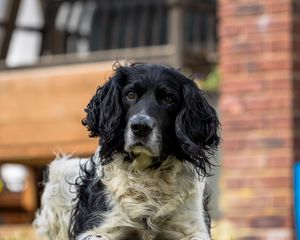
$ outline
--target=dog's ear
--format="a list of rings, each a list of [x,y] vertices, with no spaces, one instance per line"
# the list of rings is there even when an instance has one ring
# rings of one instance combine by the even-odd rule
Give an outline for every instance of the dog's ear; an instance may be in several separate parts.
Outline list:
[[[220,124],[215,110],[209,104],[205,98],[203,92],[198,88],[194,82],[190,81],[189,84],[185,84],[183,88],[183,96],[184,102],[181,110],[177,116],[175,124],[175,130],[179,143],[187,161],[189,161],[195,166],[198,173],[204,175],[208,175],[208,169],[210,169],[212,165],[209,158],[210,158],[217,148],[220,142],[219,131]]]
[[[121,84],[124,83],[126,76],[122,68],[124,67],[119,67],[116,71],[115,75],[108,80],[105,84],[97,89],[96,94],[92,98],[85,109],[86,114],[87,112],[86,118],[82,119],[82,123],[90,132],[90,137],[100,137],[101,152],[104,153],[104,152],[108,155],[122,147],[121,145],[122,143],[118,135],[122,128],[123,120],[123,116],[124,112],[122,103]]]

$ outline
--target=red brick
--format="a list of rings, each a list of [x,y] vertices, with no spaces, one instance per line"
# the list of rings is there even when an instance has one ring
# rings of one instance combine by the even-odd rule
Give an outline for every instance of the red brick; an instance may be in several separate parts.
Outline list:
[[[272,201],[272,205],[276,207],[286,206],[291,205],[293,204],[293,200],[292,202],[290,195],[289,197],[273,197]],[[290,224],[291,222],[292,221],[288,222]]]
[[[261,81],[254,79],[256,80],[250,81],[246,81],[241,85],[235,85],[229,82],[228,84],[224,83],[222,86],[223,88],[223,92],[229,93],[232,92],[236,92],[238,93],[246,91],[248,92],[251,91],[259,91],[263,90],[265,85],[264,82],[265,81]]]
[[[281,216],[270,216],[266,217],[258,217],[252,220],[251,222],[251,226],[255,228],[269,228],[284,227],[285,225],[285,218],[284,218]]]
[[[244,15],[259,15],[264,13],[264,6],[260,4],[257,2],[255,2],[250,3],[237,5],[235,11],[235,15],[239,16]]]
[[[270,207],[268,206],[272,205],[272,197],[268,196],[266,197],[254,197],[244,198],[242,202],[240,199],[234,198],[227,199],[229,203],[228,207],[233,207],[246,208],[250,205],[253,207]]]
[[[228,208],[230,207],[224,209],[224,213],[228,219],[235,218],[237,222],[239,217],[241,219],[247,218],[262,217],[263,217],[271,215],[269,213],[271,208],[253,206],[251,205],[247,207],[240,207],[242,208],[237,207],[233,208],[233,207]],[[279,214],[287,218],[288,218],[290,213],[291,209],[290,207],[280,207],[282,208],[277,207],[273,212],[275,213],[273,214]],[[253,228],[254,233],[258,229],[254,228]],[[248,227],[251,228],[250,223],[249,223]],[[242,198],[241,201],[243,200]]]
[[[254,178],[242,178],[244,179],[239,178],[237,179],[233,178],[227,179],[226,184],[230,187],[237,188],[246,187],[253,188],[251,187],[258,188],[270,188],[275,187],[273,188],[280,187],[291,187],[292,183],[290,178],[288,177],[275,177],[263,178],[258,177]]]
[[[292,49],[292,45],[291,42],[286,39],[271,39],[268,41],[261,39],[244,39],[246,40],[235,42],[224,42],[224,43],[220,45],[220,52],[224,54],[239,54],[243,53],[254,54],[260,53],[263,51],[271,52],[275,52],[284,51]],[[235,30],[235,35],[237,31],[238,30]]]
[[[229,160],[224,160],[223,164],[223,167],[242,169],[256,168],[269,166],[268,165],[269,163],[266,157],[267,156],[248,156],[250,157],[244,156],[241,156],[237,157],[233,157]]]
[[[293,162],[290,158],[283,156],[270,156],[269,158],[270,166],[275,167],[285,167],[287,166],[292,167],[293,163]]]
[[[237,239],[239,240],[263,240],[264,238],[263,237],[255,236],[247,236],[245,237],[241,237]]]
[[[225,26],[221,28],[220,28],[219,32],[219,36],[226,37],[235,36],[240,33],[241,27],[237,26],[238,25],[234,25],[232,26]]]
[[[271,3],[267,4],[266,5],[265,10],[266,8],[266,12],[272,13],[276,13],[281,12],[285,13],[291,9],[291,4],[282,4],[282,2],[278,1],[277,2],[273,1]]]

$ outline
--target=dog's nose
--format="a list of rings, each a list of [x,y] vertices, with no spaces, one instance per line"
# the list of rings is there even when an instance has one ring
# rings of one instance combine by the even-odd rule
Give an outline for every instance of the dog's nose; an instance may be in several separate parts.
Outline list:
[[[149,118],[145,116],[136,116],[131,122],[131,126],[130,124],[131,130],[135,136],[140,137],[145,137],[149,135],[152,131],[153,127],[153,123],[150,118]]]

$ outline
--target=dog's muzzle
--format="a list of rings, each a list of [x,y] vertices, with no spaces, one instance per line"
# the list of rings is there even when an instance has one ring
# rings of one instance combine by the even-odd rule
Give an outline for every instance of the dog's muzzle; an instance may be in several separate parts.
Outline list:
[[[145,138],[152,133],[155,124],[153,119],[145,115],[136,115],[138,116],[134,116],[130,121],[130,128],[133,134],[138,138]]]
[[[136,154],[143,152],[148,155],[157,157],[159,155],[161,147],[161,135],[156,122],[154,118],[144,114],[136,114],[129,119],[126,129],[125,134],[125,150],[128,152],[132,152]]]

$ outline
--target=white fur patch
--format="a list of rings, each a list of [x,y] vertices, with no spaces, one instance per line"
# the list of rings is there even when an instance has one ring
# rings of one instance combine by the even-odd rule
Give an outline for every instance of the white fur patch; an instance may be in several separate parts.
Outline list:
[[[153,156],[153,155],[150,150],[142,146],[133,146],[131,149],[132,153],[137,154],[135,155],[142,154],[143,154],[150,157]]]
[[[155,169],[148,168],[150,159],[148,155],[139,155],[132,163],[125,161],[121,154],[116,154],[111,164],[106,165],[101,168],[102,175],[100,177],[107,189],[107,193],[113,210],[107,214],[106,219],[102,225],[90,231],[94,234],[106,236],[110,239],[117,239],[123,236],[130,234],[130,231],[137,231],[145,239],[187,239],[210,239],[204,222],[202,196],[203,198],[204,182],[199,181],[193,168],[190,164],[181,161],[171,156],[164,160],[159,168]],[[140,159],[144,156],[147,159]]]
[[[41,200],[41,208],[39,212],[37,212],[33,225],[39,235],[45,235],[49,237],[49,239],[62,240],[68,240],[68,226],[69,224],[71,211],[73,206],[72,201],[75,197],[75,190],[73,186],[68,183],[74,183],[79,174],[79,164],[87,161],[89,159],[82,159],[76,158],[62,157],[56,159],[50,163],[49,168],[48,182],[46,184]]]
[[[133,162],[125,161],[123,154],[116,154],[112,162],[103,166],[99,166],[98,172],[99,176],[106,188],[108,200],[112,210],[105,213],[105,221],[99,226],[80,235],[76,240],[82,240],[89,236],[96,240],[100,235],[104,239],[115,240],[124,239],[124,237],[133,235],[145,240],[161,240],[165,239],[180,240],[184,239],[205,240],[210,239],[204,220],[203,211],[203,201],[204,181],[199,180],[193,167],[188,163],[171,156],[164,160],[158,168],[149,168],[153,159],[146,154],[139,154]],[[34,225],[40,234],[47,235],[50,239],[61,240],[68,240],[67,232],[71,211],[74,206],[72,200],[76,197],[69,182],[74,182],[79,173],[79,163],[84,163],[88,159],[69,159],[65,157],[54,161],[49,165],[49,180],[45,187],[42,199],[41,210],[37,213]]]

